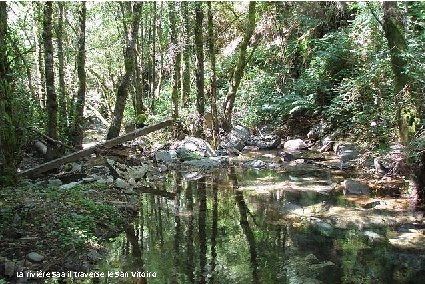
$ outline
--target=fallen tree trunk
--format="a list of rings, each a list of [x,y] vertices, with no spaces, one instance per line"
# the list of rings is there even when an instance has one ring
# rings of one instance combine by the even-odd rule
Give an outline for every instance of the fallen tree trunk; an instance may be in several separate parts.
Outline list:
[[[170,119],[153,125],[145,127],[115,138],[104,142],[89,148],[78,151],[48,162],[33,168],[18,173],[19,176],[35,177],[44,172],[57,168],[63,164],[75,161],[87,156],[101,149],[110,148],[128,141],[133,139],[150,133],[172,125],[173,121],[174,120]]]

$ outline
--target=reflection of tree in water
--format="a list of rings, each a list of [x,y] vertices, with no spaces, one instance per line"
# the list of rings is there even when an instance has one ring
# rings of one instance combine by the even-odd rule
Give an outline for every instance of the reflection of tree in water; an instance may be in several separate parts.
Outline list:
[[[260,283],[259,279],[258,264],[256,247],[254,234],[249,224],[248,219],[248,209],[243,196],[242,192],[238,190],[234,191],[236,203],[238,207],[240,215],[240,225],[247,240],[249,248],[250,256],[252,271],[252,277],[253,275],[252,282],[255,283]],[[229,177],[233,184],[233,188],[237,189],[238,186],[236,174],[234,168],[230,168]]]
[[[194,283],[195,278],[194,277],[194,259],[193,250],[194,252],[193,243],[193,231],[194,227],[193,220],[193,193],[192,189],[193,183],[188,183],[186,189],[185,193],[186,197],[186,206],[188,213],[187,237],[187,257],[186,268],[187,272],[186,273],[191,282]]]
[[[206,283],[206,279],[207,269],[206,265],[207,263],[207,247],[206,228],[207,206],[207,200],[206,191],[205,178],[201,178],[197,184],[199,204],[198,220],[199,240],[199,258],[200,268],[199,283]]]
[[[181,182],[182,182],[181,173],[177,172],[175,175],[175,192],[176,194],[174,200],[174,246],[173,244],[174,252],[174,267],[172,283],[178,283],[178,276],[180,265],[180,248],[179,250],[180,244],[181,233],[180,210],[180,195],[182,187]]]
[[[216,264],[217,252],[217,247],[216,249],[217,242],[218,220],[218,181],[215,177],[212,182],[213,198],[213,203],[212,222],[211,243],[211,253],[210,274],[210,283],[214,283],[214,277]]]
[[[138,271],[143,272],[144,270],[143,253],[143,247],[139,244],[137,236],[136,237],[137,226],[132,225],[128,225],[125,229],[126,236],[127,240],[131,247],[130,252],[131,256],[130,260],[127,264],[131,267],[130,271]],[[147,279],[145,277],[141,277],[137,279],[135,283],[147,283]]]

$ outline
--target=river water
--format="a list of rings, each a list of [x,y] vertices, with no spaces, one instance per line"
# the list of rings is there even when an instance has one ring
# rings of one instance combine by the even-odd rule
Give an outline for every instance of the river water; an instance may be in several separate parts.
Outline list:
[[[120,276],[99,280],[110,283],[425,283],[425,248],[423,244],[423,223],[420,216],[413,212],[395,212],[372,205],[361,207],[351,199],[330,190],[336,184],[330,170],[314,167],[295,170],[258,170],[232,166],[207,175],[187,172],[172,172],[159,183],[155,192],[142,194],[140,198],[141,211],[135,220],[123,233],[108,244],[108,253],[96,270]],[[131,277],[133,273],[139,272],[139,277]]]

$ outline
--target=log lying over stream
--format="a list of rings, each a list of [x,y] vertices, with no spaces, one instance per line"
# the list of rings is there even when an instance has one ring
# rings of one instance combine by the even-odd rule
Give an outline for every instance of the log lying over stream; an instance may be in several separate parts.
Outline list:
[[[90,155],[98,150],[103,149],[110,148],[121,144],[125,142],[161,129],[172,125],[173,121],[172,119],[168,119],[168,120],[149,126],[136,130],[121,136],[117,137],[94,146],[89,148],[78,151],[72,153],[57,159],[48,162],[33,168],[17,173],[21,176],[31,177],[35,177],[45,172],[56,168],[66,163],[76,161],[82,158]]]

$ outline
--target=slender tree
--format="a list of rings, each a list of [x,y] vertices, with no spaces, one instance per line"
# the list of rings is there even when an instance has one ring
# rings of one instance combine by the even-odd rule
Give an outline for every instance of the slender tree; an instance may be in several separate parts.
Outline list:
[[[57,97],[55,89],[54,74],[54,64],[53,60],[54,54],[52,38],[52,22],[53,6],[53,2],[44,2],[43,29],[44,58],[45,73],[45,77],[47,100],[47,135],[54,139],[58,139],[57,118]]]
[[[238,49],[239,49],[238,61],[230,77],[229,89],[227,95],[224,105],[224,118],[223,125],[226,131],[229,131],[231,127],[231,122],[234,105],[235,100],[237,91],[241,82],[244,72],[245,67],[247,63],[247,49],[250,41],[255,29],[256,19],[255,21],[256,7],[256,1],[249,2],[249,7],[245,33],[242,40],[239,45]]]
[[[182,96],[182,106],[187,108],[190,94],[190,57],[191,53],[190,34],[191,30],[190,25],[189,6],[188,2],[182,2],[182,16],[184,20],[184,40],[183,61],[184,65],[183,69]]]
[[[77,148],[82,148],[83,134],[83,124],[84,120],[83,118],[85,102],[86,90],[86,73],[85,66],[86,58],[85,41],[86,19],[86,5],[83,0],[80,5],[79,18],[80,29],[79,34],[78,42],[77,65],[78,84],[78,88],[75,106],[75,110],[73,120],[73,139],[72,144]]]
[[[212,131],[213,143],[212,143],[215,148],[219,144],[218,138],[219,128],[218,122],[217,99],[217,87],[216,64],[216,54],[215,45],[216,37],[214,31],[213,15],[211,2],[208,2],[208,46],[210,63],[211,67],[210,90],[210,99],[212,119],[213,124]]]
[[[169,11],[170,27],[171,31],[170,38],[171,43],[174,57],[173,72],[173,85],[171,98],[172,98],[173,107],[173,111],[172,115],[173,119],[177,119],[179,115],[179,88],[180,84],[181,55],[180,48],[178,44],[177,32],[176,15],[175,8],[176,2],[169,2]]]
[[[203,124],[205,109],[204,81],[204,61],[203,38],[203,21],[204,15],[203,11],[202,2],[195,2],[195,26],[194,30],[195,46],[197,63],[196,66],[196,83],[197,91],[196,102],[196,106],[198,114],[198,121],[196,127],[196,136],[202,136]]]
[[[141,18],[142,4],[139,2],[134,2],[133,7],[132,20],[131,29],[128,34],[125,53],[124,57],[125,63],[125,73],[121,79],[117,90],[115,106],[114,112],[112,120],[107,136],[107,140],[114,138],[118,136],[120,131],[125,106],[128,95],[128,90],[132,77],[134,73],[135,64],[134,60],[135,56],[134,57],[136,42],[136,38],[138,33],[139,27],[139,23]]]
[[[40,9],[41,3],[37,2],[32,2],[32,8],[33,26],[32,30],[35,43],[35,67],[37,83],[37,95],[40,107],[44,109],[45,107],[45,96],[46,98],[45,89],[45,77],[44,72],[43,49],[43,45],[42,36],[40,30],[40,13],[41,15]]]
[[[58,68],[59,93],[58,96],[58,103],[59,111],[58,109],[59,118],[58,120],[59,126],[62,131],[66,131],[68,125],[67,102],[66,85],[65,87],[64,54],[63,46],[64,30],[63,26],[64,24],[64,2],[57,2],[58,12],[58,22],[55,29],[56,37],[57,48]]]

